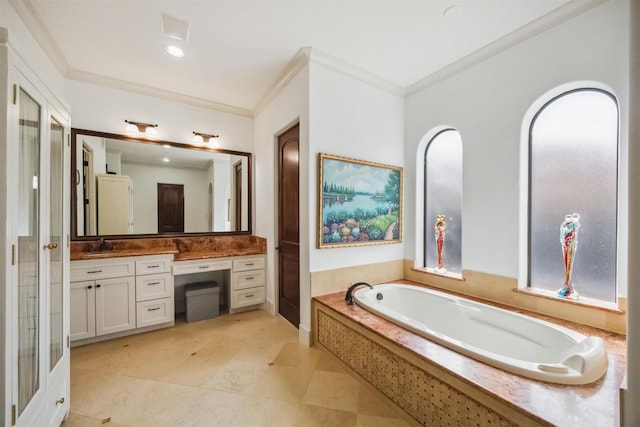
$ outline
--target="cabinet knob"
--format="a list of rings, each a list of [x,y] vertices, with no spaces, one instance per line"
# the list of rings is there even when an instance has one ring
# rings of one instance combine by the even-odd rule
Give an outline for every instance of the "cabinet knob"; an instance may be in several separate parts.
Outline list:
[[[90,285],[86,288],[88,289],[92,289],[94,287]]]
[[[64,404],[65,400],[65,398],[63,397],[59,398],[61,399],[56,400],[56,405],[60,405]]]
[[[100,288],[102,286],[100,284],[96,284],[96,288]]]
[[[59,244],[51,242],[53,243],[49,243],[45,245],[44,244],[44,249],[55,249],[59,246],[57,245]]]

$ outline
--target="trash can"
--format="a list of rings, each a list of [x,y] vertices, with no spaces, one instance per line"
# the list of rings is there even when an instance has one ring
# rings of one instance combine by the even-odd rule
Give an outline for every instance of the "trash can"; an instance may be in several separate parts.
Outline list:
[[[189,284],[185,285],[186,315],[186,320],[188,323],[207,319],[211,319],[219,316],[219,299],[220,289],[216,281],[208,281]]]

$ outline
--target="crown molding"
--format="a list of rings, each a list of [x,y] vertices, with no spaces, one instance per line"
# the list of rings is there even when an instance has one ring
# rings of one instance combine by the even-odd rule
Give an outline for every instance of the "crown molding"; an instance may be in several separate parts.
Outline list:
[[[78,70],[72,69],[67,73],[66,78],[78,81],[130,92],[138,94],[172,101],[194,106],[242,116],[252,118],[254,117],[252,111],[250,110],[200,98],[139,84]]]
[[[610,0],[573,0],[543,16],[487,45],[410,85],[406,89],[405,97],[409,97],[464,70],[482,62],[519,44],[561,24]]]
[[[280,94],[284,89],[310,61],[311,47],[302,47],[289,62],[284,70],[272,86],[259,100],[252,110],[254,117],[256,116]]]
[[[405,87],[395,83],[365,69],[356,66],[345,61],[315,49],[310,52],[310,62],[318,64],[348,76],[394,95],[401,97],[405,97]]]
[[[60,73],[64,76],[69,71],[69,66],[59,47],[53,40],[53,38],[46,28],[30,0],[9,0],[9,2],[15,10],[35,39]]]

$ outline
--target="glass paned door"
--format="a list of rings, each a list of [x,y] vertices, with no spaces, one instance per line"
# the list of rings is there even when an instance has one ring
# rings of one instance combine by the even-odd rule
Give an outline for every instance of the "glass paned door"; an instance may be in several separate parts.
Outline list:
[[[21,88],[19,102],[19,160],[18,205],[18,370],[18,409],[21,414],[40,387],[39,376],[39,303],[40,299],[39,256],[39,197],[40,167],[40,105]]]
[[[50,132],[50,217],[49,239],[47,246],[49,253],[50,301],[50,370],[53,370],[63,355],[63,254],[62,250],[63,220],[63,191],[64,143],[64,128],[52,117]]]

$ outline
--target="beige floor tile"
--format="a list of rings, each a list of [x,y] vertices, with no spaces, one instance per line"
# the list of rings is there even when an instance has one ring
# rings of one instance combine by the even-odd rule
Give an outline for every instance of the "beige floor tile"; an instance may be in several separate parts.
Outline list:
[[[244,403],[230,423],[228,427],[298,427],[295,423],[299,409],[299,405],[289,402],[259,397],[247,397]]]
[[[110,418],[114,421],[122,423],[135,425],[140,404],[143,400],[146,393],[155,383],[151,380],[128,377],[120,375],[111,375],[100,372],[84,371],[78,370],[72,378],[71,385],[71,412],[100,419]]]
[[[281,366],[272,365],[268,367],[264,374],[249,394],[253,396],[262,396],[274,399],[297,403],[301,401],[307,387],[313,371],[295,367]]]
[[[376,416],[372,415],[362,414],[358,414],[356,427],[410,427],[410,425],[403,420],[399,418],[389,418]]]
[[[188,324],[179,319],[174,327],[74,348],[71,353],[71,414],[63,427],[86,427],[101,426],[126,427],[200,426],[277,427],[298,426],[406,426],[395,411],[350,376],[338,362],[317,348],[308,348],[298,343],[298,330],[282,318],[257,310]],[[102,419],[110,419],[109,423],[102,424]]]
[[[321,355],[320,350],[303,346],[297,343],[287,343],[282,346],[279,352],[273,360],[274,365],[278,365],[304,368],[307,369],[314,369]]]
[[[354,412],[357,412],[357,403],[360,386],[360,384],[348,374],[325,371],[314,371],[308,387],[301,401],[305,404]]]
[[[134,427],[129,425],[113,422],[107,419],[100,419],[81,415],[73,413],[69,413],[67,420],[63,421],[60,427],[104,427],[105,425],[111,427]]]
[[[309,405],[301,405],[300,409],[295,420],[294,425],[301,427],[356,427],[357,415],[352,412],[338,410]]]
[[[228,425],[245,400],[244,396],[216,391],[204,390],[199,388],[160,382],[156,383],[148,390],[140,404],[138,416],[133,424],[144,427],[200,426],[205,427],[224,426]]]
[[[321,353],[315,366],[316,370],[336,372],[342,373],[346,373],[346,371],[341,363],[329,356],[321,352]]]
[[[385,417],[389,417],[393,418],[398,416],[397,411],[372,392],[362,385],[360,385],[357,403],[357,413]]]
[[[257,383],[261,380],[264,373],[268,368],[267,364],[263,362],[255,362],[238,359],[234,359],[221,366],[219,370],[212,376],[205,379],[201,386],[204,388],[224,391],[242,394],[251,394]]]

